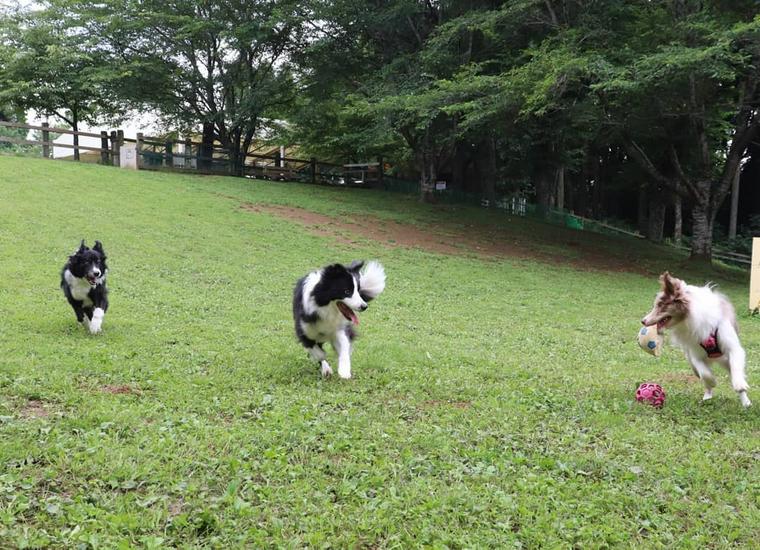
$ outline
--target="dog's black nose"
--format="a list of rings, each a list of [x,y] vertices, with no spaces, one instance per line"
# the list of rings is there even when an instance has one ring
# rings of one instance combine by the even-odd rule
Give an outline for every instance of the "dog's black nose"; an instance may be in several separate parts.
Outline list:
[[[360,306],[359,310],[361,311],[365,311],[368,307],[367,303],[366,305],[365,303],[364,305]]]

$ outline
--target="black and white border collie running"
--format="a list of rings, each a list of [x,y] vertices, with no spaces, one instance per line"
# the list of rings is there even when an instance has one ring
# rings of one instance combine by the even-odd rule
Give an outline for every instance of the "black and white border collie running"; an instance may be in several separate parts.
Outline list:
[[[323,343],[330,342],[338,356],[338,375],[345,379],[351,378],[351,362],[352,342],[355,337],[353,326],[359,324],[357,313],[366,310],[370,301],[382,293],[385,287],[385,274],[383,266],[375,261],[355,261],[347,267],[341,264],[334,264],[310,273],[298,281],[294,289],[293,308],[296,335],[301,343],[309,352],[312,359],[320,363],[322,376],[331,376],[332,370],[326,359],[326,354],[323,348]]]
[[[88,248],[83,239],[80,246],[68,259],[62,270],[61,287],[69,303],[74,310],[78,322],[82,323],[92,334],[99,333],[108,304],[106,282],[107,266],[105,262],[106,256],[100,241],[96,241],[92,249]]]

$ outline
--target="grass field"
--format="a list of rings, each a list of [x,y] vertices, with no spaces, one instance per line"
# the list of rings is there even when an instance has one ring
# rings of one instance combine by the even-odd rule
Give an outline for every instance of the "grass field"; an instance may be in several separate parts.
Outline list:
[[[570,231],[471,209],[417,205],[412,198],[375,192],[220,178],[132,172],[96,166],[0,157],[0,547],[108,548],[365,547],[505,548],[616,547],[757,548],[760,540],[760,319],[740,315],[754,407],[743,411],[723,372],[713,402],[702,404],[701,388],[675,348],[658,360],[643,353],[635,343],[636,332],[657,288],[655,273],[666,267],[696,282],[714,279],[744,313],[748,274],[727,268],[702,273],[661,247]],[[353,360],[354,380],[322,379],[292,335],[290,291],[297,277],[328,262],[377,257],[387,267],[388,289],[364,314]],[[243,204],[296,206],[337,220],[368,219],[439,232],[448,240],[484,233],[515,246],[518,254],[486,255],[461,244],[461,254],[444,254],[351,234],[349,226],[336,226],[341,240],[265,209],[240,208]],[[60,266],[82,238],[102,240],[109,255],[111,303],[101,335],[92,337],[79,326],[58,287]],[[635,386],[646,379],[663,383],[669,399],[658,411],[633,402]]]

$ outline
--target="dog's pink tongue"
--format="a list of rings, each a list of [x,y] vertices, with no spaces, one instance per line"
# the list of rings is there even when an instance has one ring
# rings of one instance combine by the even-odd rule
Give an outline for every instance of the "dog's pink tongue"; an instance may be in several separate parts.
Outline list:
[[[359,321],[358,317],[352,309],[348,306],[342,302],[338,302],[337,305],[338,308],[343,315],[355,325],[359,325]]]

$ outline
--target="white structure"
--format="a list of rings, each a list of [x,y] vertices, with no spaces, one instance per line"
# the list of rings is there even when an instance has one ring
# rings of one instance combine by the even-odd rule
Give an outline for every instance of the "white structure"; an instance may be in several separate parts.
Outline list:
[[[121,145],[120,151],[119,166],[122,168],[132,169],[134,170],[138,169],[138,165],[136,143],[126,142]]]
[[[749,309],[752,311],[760,309],[760,238],[756,237],[753,240],[753,244],[751,266],[750,296],[749,305]]]

